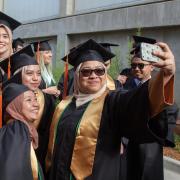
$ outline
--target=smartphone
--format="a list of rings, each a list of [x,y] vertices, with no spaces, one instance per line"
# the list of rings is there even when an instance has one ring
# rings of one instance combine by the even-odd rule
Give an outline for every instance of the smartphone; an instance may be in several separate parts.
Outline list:
[[[153,51],[162,51],[161,47],[155,44],[143,43],[141,43],[140,47],[141,59],[146,61],[153,62],[157,62],[161,59],[160,58],[152,54]]]

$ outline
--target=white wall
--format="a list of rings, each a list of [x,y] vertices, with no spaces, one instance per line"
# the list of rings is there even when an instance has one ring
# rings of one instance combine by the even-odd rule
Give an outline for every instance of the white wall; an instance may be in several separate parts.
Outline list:
[[[60,4],[60,0],[5,0],[4,3],[4,12],[18,20],[22,22],[33,21],[41,19],[46,19],[49,17],[54,17],[59,15]]]
[[[75,0],[75,12],[83,12],[88,10],[88,11],[93,9],[106,8],[112,6],[112,7],[121,6],[126,6],[138,4],[145,3],[153,2],[164,1],[162,0]]]

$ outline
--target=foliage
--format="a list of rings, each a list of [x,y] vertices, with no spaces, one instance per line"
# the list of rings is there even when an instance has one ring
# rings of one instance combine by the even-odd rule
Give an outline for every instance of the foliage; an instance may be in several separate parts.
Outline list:
[[[120,55],[120,51],[119,48],[116,48],[114,54],[115,54],[117,55],[113,58],[112,58],[110,67],[108,71],[108,73],[112,78],[116,79],[120,71],[121,67]]]
[[[176,146],[175,148],[180,154],[180,136],[175,134],[175,142]]]

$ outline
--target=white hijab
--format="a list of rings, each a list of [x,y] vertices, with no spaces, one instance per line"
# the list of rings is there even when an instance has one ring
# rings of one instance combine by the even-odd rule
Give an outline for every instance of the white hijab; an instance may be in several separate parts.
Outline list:
[[[82,63],[80,64],[79,64],[77,68],[76,67],[74,82],[74,95],[76,99],[76,107],[78,107],[92,100],[101,96],[105,91],[107,87],[107,81],[98,92],[93,94],[87,94],[80,92],[79,78],[80,70],[81,67],[83,63]],[[102,64],[105,69],[105,73],[107,79],[107,71],[106,67],[102,62]]]

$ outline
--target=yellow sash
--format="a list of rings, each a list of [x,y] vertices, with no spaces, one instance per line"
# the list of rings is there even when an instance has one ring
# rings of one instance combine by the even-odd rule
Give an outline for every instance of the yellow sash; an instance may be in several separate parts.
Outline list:
[[[31,164],[32,172],[33,176],[33,180],[38,180],[38,162],[36,157],[35,152],[33,148],[32,143],[31,144],[30,150]]]
[[[37,120],[34,121],[34,125],[37,129],[38,128],[40,121],[41,120],[44,109],[45,102],[44,95],[42,91],[38,89],[35,93],[36,97],[37,97],[38,105],[39,103],[40,107]]]
[[[107,90],[102,96],[91,101],[89,105],[83,115],[80,123],[76,137],[73,153],[71,163],[71,170],[73,174],[77,180],[82,180],[92,174],[92,171],[94,162],[96,147],[99,130],[104,102],[106,96],[108,92]]]
[[[110,90],[115,90],[116,89],[114,81],[110,75],[107,75],[107,86],[109,89]]]

